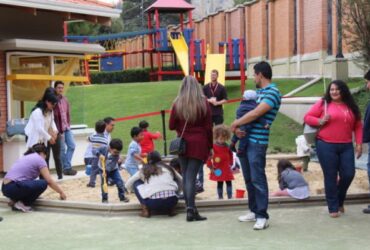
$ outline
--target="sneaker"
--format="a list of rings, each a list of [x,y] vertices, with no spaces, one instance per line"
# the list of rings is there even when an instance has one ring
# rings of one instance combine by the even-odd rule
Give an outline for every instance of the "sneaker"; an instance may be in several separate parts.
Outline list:
[[[252,222],[256,221],[256,217],[255,213],[251,212],[249,212],[245,215],[239,216],[238,219],[240,222]]]
[[[255,230],[261,230],[265,229],[269,226],[268,221],[268,219],[264,218],[257,218],[256,222],[253,228]]]
[[[120,198],[120,201],[123,202],[128,203],[129,201],[130,200],[126,197]]]
[[[368,214],[370,214],[370,208],[369,207],[364,209],[363,208],[363,213]]]
[[[64,176],[65,175],[73,176],[77,174],[77,171],[73,169],[65,169],[63,172]]]
[[[32,208],[28,206],[24,205],[25,204],[21,201],[17,201],[13,206],[12,208],[14,209],[12,210],[19,211],[26,213],[32,211]]]
[[[91,188],[95,188],[95,185],[90,183],[89,182],[86,186]]]
[[[2,219],[4,218],[0,217],[0,221],[4,220]]]
[[[108,199],[104,199],[103,198],[102,203],[108,203]]]

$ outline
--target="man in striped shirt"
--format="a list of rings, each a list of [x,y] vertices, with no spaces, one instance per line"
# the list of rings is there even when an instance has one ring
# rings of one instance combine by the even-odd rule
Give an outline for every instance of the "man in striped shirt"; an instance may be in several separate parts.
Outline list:
[[[280,107],[281,101],[281,95],[275,84],[271,83],[272,73],[271,66],[266,62],[259,62],[254,67],[254,79],[257,89],[257,107],[232,123],[231,128],[236,134],[240,134],[239,126],[246,124],[251,124],[252,128],[248,135],[248,140],[245,151],[247,156],[241,159],[241,163],[244,177],[248,192],[248,204],[250,212],[245,215],[239,217],[239,221],[256,221],[253,229],[258,230],[267,228],[269,216],[267,212],[268,204],[268,185],[265,172],[266,158],[266,153],[268,145],[269,135],[270,129],[254,121],[261,117],[270,124],[274,121]]]

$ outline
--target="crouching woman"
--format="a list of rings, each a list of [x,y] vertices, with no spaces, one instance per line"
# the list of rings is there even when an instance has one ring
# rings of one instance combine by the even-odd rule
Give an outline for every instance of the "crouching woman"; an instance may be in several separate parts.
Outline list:
[[[47,186],[49,186],[60,195],[60,199],[65,200],[66,196],[62,189],[59,186],[52,178],[50,174],[45,160],[46,156],[46,148],[44,144],[35,144],[19,159],[14,164],[7,173],[4,178],[2,186],[2,193],[11,200],[8,204],[15,210],[24,212],[28,212],[32,210],[31,206],[36,199],[46,190]],[[37,179],[40,175],[43,179]]]
[[[142,209],[140,216],[148,218],[151,216],[151,211],[154,210],[161,213],[166,213],[170,216],[175,215],[175,207],[178,201],[177,193],[181,187],[182,178],[173,168],[162,162],[160,154],[156,151],[155,151],[148,154],[148,164],[145,164],[141,170],[139,171],[128,180],[126,184],[126,189],[134,191],[141,205]]]

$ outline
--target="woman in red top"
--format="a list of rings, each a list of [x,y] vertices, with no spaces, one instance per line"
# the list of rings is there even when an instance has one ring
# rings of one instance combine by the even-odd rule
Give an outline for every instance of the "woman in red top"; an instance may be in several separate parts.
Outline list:
[[[347,85],[342,80],[335,80],[330,83],[323,98],[313,105],[304,118],[304,122],[312,126],[320,127],[317,137],[316,145],[318,158],[323,171],[325,191],[328,208],[331,217],[335,218],[340,216],[339,212],[344,213],[344,202],[347,191],[354,177],[355,173],[354,150],[352,142],[352,137],[354,132],[356,145],[356,155],[358,159],[361,155],[362,151],[362,124],[359,109],[352,96]],[[339,174],[339,182],[337,179]]]
[[[207,159],[212,147],[212,129],[211,110],[200,85],[194,77],[190,76],[186,76],[183,80],[178,95],[174,101],[170,116],[169,125],[170,130],[176,130],[179,137],[184,129],[183,137],[186,142],[186,150],[185,154],[179,156],[183,180],[183,186],[184,194],[187,210],[187,221],[193,221],[204,220],[207,218],[200,216],[195,205],[195,182],[197,174],[199,170]]]
[[[209,158],[207,162],[207,166],[211,168],[210,180],[217,181],[217,191],[219,199],[223,199],[223,182],[226,182],[226,187],[228,199],[232,199],[232,182],[231,182],[234,178],[231,168],[233,164],[233,155],[226,142],[230,139],[231,135],[230,129],[225,125],[216,125],[213,130],[213,134],[215,142],[213,145],[213,155]]]

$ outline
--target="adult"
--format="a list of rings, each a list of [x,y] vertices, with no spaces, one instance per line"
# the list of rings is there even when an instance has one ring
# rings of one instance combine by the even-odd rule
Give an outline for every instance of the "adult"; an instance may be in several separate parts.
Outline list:
[[[215,68],[211,72],[211,82],[205,85],[203,88],[204,95],[207,97],[207,101],[210,103],[212,114],[212,123],[215,125],[221,124],[224,122],[223,113],[223,106],[221,106],[227,102],[227,94],[226,89],[222,84],[218,82],[218,72]]]
[[[368,157],[367,167],[369,183],[370,186],[370,102],[368,102],[364,118],[363,131],[363,143],[367,143],[368,145]],[[366,89],[369,90],[370,90],[370,70],[368,70],[368,71],[364,76],[364,78],[366,82]],[[364,213],[369,214],[370,214],[370,205],[368,205],[368,207],[364,209],[363,210]]]
[[[195,204],[195,182],[197,174],[208,158],[213,144],[212,129],[211,110],[199,84],[193,76],[186,76],[183,80],[178,95],[174,101],[171,112],[169,122],[169,126],[170,130],[176,130],[178,137],[183,133],[183,137],[186,142],[186,151],[183,155],[179,155],[179,160],[181,167],[183,182],[184,195],[187,211],[186,221],[194,221],[205,220],[206,218],[199,215],[198,211]]]
[[[148,154],[148,164],[143,165],[143,168],[127,180],[126,189],[134,191],[141,205],[142,209],[140,216],[148,218],[151,216],[151,211],[154,210],[168,213],[169,217],[175,215],[174,209],[178,201],[177,193],[181,188],[181,184],[182,178],[174,169],[163,162],[160,155],[156,150]]]
[[[62,179],[63,177],[63,170],[61,156],[61,138],[60,133],[57,133],[56,136],[55,143],[53,144],[48,144],[52,152],[54,160],[55,167],[58,178],[58,179]],[[48,94],[51,94],[57,96],[57,94],[55,88],[51,87],[45,89],[44,96]],[[48,151],[48,153],[46,157],[46,161],[49,167],[50,151]],[[55,118],[54,121],[55,123]]]
[[[362,128],[361,115],[358,107],[353,98],[347,85],[342,80],[334,80],[329,85],[323,98],[316,102],[305,115],[304,120],[307,125],[320,127],[317,137],[316,146],[318,158],[324,175],[324,183],[326,199],[330,216],[333,218],[339,217],[340,213],[344,213],[344,203],[347,191],[355,175],[355,167],[354,150],[352,142],[352,135],[355,134],[356,148],[356,155],[360,158],[362,151]]]
[[[248,135],[248,139],[245,143],[245,158],[241,157],[242,170],[248,193],[248,204],[250,211],[245,215],[243,215],[238,218],[240,222],[249,221],[256,221],[253,229],[258,230],[264,229],[269,226],[268,222],[269,216],[267,212],[268,206],[268,185],[265,172],[266,160],[266,153],[268,145],[270,130],[263,124],[254,121],[260,118],[265,119],[268,124],[272,124],[279,110],[281,102],[281,95],[275,84],[271,82],[272,76],[272,70],[270,65],[263,61],[258,63],[254,67],[254,80],[257,90],[257,107],[232,123],[231,129],[238,134],[240,131],[239,126],[250,123],[252,127]]]
[[[49,186],[60,195],[60,199],[65,200],[66,196],[64,192],[52,178],[50,174],[45,160],[46,156],[47,150],[44,144],[35,144],[19,159],[14,164],[7,173],[4,178],[2,188],[3,195],[7,197],[11,200],[10,204],[14,210],[18,210],[24,212],[28,212],[32,210],[31,206],[36,199],[46,190],[47,186]],[[44,179],[37,179],[40,174]]]
[[[47,156],[50,152],[50,145],[55,145],[58,132],[54,120],[53,108],[57,104],[58,100],[56,95],[51,92],[45,91],[45,93],[41,100],[37,103],[34,109],[31,113],[29,120],[25,128],[25,133],[27,137],[27,143],[26,141],[27,148],[32,148],[35,144],[42,143],[49,147],[47,147]]]
[[[71,163],[74,151],[76,146],[73,135],[70,125],[70,107],[69,103],[67,99],[64,95],[64,83],[61,81],[56,81],[54,85],[58,98],[58,102],[54,109],[54,114],[55,122],[59,132],[61,141],[60,146],[60,152],[63,168],[63,175],[76,175],[77,171],[73,169]]]
[[[115,125],[115,121],[113,117],[107,117],[103,119],[105,120],[104,121],[106,125],[106,126],[105,130],[104,135],[107,139],[108,140],[108,144],[111,140],[111,133],[113,132]]]

